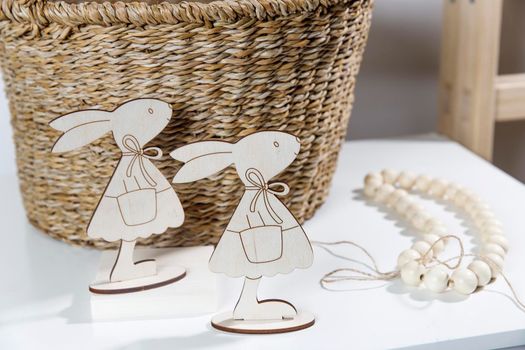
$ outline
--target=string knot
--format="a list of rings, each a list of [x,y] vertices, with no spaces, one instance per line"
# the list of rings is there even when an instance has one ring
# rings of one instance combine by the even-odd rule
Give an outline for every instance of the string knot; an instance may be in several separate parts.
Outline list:
[[[254,213],[256,210],[256,206],[258,201],[262,196],[266,210],[274,221],[279,224],[283,224],[283,221],[272,206],[267,195],[272,194],[278,196],[283,196],[289,194],[289,186],[282,182],[276,182],[270,183],[266,182],[260,171],[254,168],[251,168],[246,171],[246,178],[252,186],[246,186],[246,190],[256,190],[257,192],[252,200],[250,204],[250,212]]]
[[[161,158],[163,154],[161,149],[157,147],[150,147],[143,149],[135,136],[127,134],[123,138],[123,146],[129,152],[122,152],[123,156],[131,156],[133,157],[126,170],[126,176],[131,177],[134,166],[138,164],[140,170],[143,176],[146,181],[151,187],[155,187],[157,183],[149,173],[146,168],[144,163],[144,159],[153,159],[157,160]],[[153,152],[156,154],[150,155],[145,152]]]

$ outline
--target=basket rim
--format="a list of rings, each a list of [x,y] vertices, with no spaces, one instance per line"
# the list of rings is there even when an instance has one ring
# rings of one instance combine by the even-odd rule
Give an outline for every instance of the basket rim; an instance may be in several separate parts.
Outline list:
[[[80,3],[70,3],[63,1],[35,0],[1,0],[0,15],[0,21],[7,21],[30,24],[39,28],[45,27],[52,23],[69,26],[88,25],[98,25],[109,26],[121,24],[133,24],[139,26],[146,25],[186,23],[202,23],[210,25],[215,21],[232,22],[242,19],[248,19],[263,20],[275,17],[285,17],[302,12],[309,13],[321,8],[328,8],[335,5],[353,6],[361,4],[365,7],[374,1],[370,0],[217,0],[206,3],[185,1],[177,3],[163,2],[155,4],[150,4],[143,2],[104,2],[88,1]]]

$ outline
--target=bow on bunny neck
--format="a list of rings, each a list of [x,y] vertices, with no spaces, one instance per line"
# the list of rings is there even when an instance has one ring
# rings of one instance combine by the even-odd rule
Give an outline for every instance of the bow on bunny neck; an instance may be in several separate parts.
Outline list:
[[[121,153],[124,156],[133,156],[133,157],[126,170],[127,177],[131,177],[133,168],[137,163],[143,176],[146,181],[150,186],[154,187],[158,184],[156,182],[148,172],[144,164],[144,158],[149,159],[153,159],[157,160],[161,158],[163,154],[160,148],[156,147],[150,147],[142,149],[136,137],[128,134],[123,137],[123,146],[129,151]],[[154,151],[156,155],[149,155],[144,152]]]
[[[252,200],[250,204],[250,210],[253,214],[255,212],[257,203],[260,198],[263,198],[264,204],[267,211],[274,221],[279,224],[283,224],[283,220],[279,216],[271,205],[268,195],[270,193],[277,196],[283,196],[289,193],[289,186],[282,182],[276,182],[270,183],[266,182],[260,171],[254,168],[251,168],[246,171],[246,178],[252,186],[245,186],[246,190],[256,190],[257,192]],[[280,186],[281,190],[275,188]]]

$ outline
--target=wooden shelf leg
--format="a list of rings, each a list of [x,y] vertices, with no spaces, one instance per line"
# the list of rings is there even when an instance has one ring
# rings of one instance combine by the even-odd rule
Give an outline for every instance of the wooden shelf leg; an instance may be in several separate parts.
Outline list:
[[[452,139],[458,141],[477,154],[488,160],[492,159],[495,117],[495,81],[498,71],[499,47],[501,26],[502,0],[444,0],[444,4],[440,82],[439,121],[438,130]]]

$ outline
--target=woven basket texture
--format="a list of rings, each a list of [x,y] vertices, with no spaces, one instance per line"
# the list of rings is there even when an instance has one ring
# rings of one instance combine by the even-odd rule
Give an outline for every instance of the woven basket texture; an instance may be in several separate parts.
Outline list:
[[[171,179],[181,166],[167,154],[174,149],[194,141],[216,139],[234,141],[256,130],[282,130],[297,135],[302,141],[301,152],[292,165],[273,180],[287,182],[292,190],[283,200],[300,221],[310,218],[327,197],[341,144],[344,140],[353,100],[353,91],[369,30],[372,8],[372,0],[231,0],[207,2],[55,2],[43,0],[2,0],[0,11],[0,61],[8,97],[16,147],[18,173],[24,205],[30,222],[51,236],[75,244],[107,248],[115,245],[99,240],[89,239],[85,233],[90,217],[118,161],[120,151],[110,135],[69,153],[53,154],[49,151],[60,133],[50,128],[47,123],[58,116],[81,109],[112,109],[128,100],[141,97],[159,98],[171,104],[174,112],[172,120],[164,131],[146,146],[159,146],[164,152],[163,158],[155,163],[167,178]],[[188,184],[173,185],[184,206],[186,219],[182,227],[144,239],[139,243],[157,246],[184,246],[213,244],[218,241],[243,192],[243,187],[232,167],[207,179]]]

